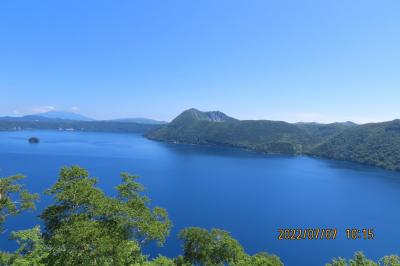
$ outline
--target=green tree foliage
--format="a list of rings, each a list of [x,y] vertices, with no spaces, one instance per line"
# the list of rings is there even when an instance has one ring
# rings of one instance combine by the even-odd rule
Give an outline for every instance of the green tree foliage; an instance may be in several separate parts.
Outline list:
[[[347,260],[343,258],[334,258],[331,263],[326,264],[326,266],[400,266],[400,260],[399,256],[395,255],[386,256],[380,259],[379,262],[373,262],[375,261],[369,259],[361,252],[356,252],[353,257],[352,259]]]
[[[224,263],[230,263],[238,261],[239,258],[244,256],[244,251],[241,245],[226,232],[218,229],[212,229],[210,232],[205,229],[193,227],[184,229],[180,232],[179,237],[183,242],[183,252],[184,260],[193,264],[208,265],[224,265]]]
[[[205,229],[194,227],[184,229],[180,232],[179,237],[183,242],[183,261],[190,264],[207,266],[222,265],[243,266],[247,265],[264,266],[278,266],[283,265],[277,256],[262,253],[251,256],[247,255],[238,241],[231,237],[229,233],[225,231],[217,229],[212,229],[210,232]]]
[[[118,197],[109,197],[101,190],[95,187],[97,179],[89,177],[88,171],[76,166],[69,168],[62,168],[58,182],[46,193],[54,196],[55,204],[48,207],[41,216],[45,225],[44,240],[49,249],[49,253],[45,261],[50,265],[130,265],[142,262],[144,258],[141,253],[142,246],[150,241],[158,241],[159,244],[163,244],[169,232],[171,225],[166,210],[157,207],[153,209],[148,208],[149,200],[141,194],[143,187],[135,181],[138,177],[127,174],[122,174],[123,182],[117,187]]]
[[[397,255],[389,255],[384,257],[380,260],[380,264],[384,266],[400,266],[400,257]]]
[[[246,266],[250,265],[255,266],[282,266],[284,265],[281,261],[279,257],[275,255],[271,255],[264,252],[263,253],[259,253],[255,255],[251,256],[247,255],[241,258],[236,262],[231,265],[234,266]]]
[[[144,266],[177,266],[177,265],[181,266],[185,266],[187,265],[183,265],[177,264],[176,260],[170,259],[166,257],[162,256],[158,256],[158,257],[151,261],[146,262],[141,265]],[[188,264],[187,266],[189,266]]]
[[[12,254],[6,253],[1,254],[0,259],[0,265],[28,266],[44,266],[44,259],[47,257],[48,253],[47,253],[39,226],[37,226],[31,229],[11,233],[11,239],[15,240],[20,245],[16,252]]]
[[[0,230],[3,231],[2,227],[7,217],[17,215],[25,210],[32,210],[36,208],[34,203],[38,198],[38,194],[33,194],[29,193],[19,181],[25,177],[21,175],[15,175],[10,177],[0,178]]]

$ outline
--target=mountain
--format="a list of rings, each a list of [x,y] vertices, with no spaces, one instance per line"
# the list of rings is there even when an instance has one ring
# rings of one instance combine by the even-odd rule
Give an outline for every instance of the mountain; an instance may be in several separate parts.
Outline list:
[[[27,116],[17,117],[13,117],[11,120],[29,121],[51,121],[62,120],[64,119],[53,118],[49,118],[44,116],[38,115],[25,115]]]
[[[0,121],[52,121],[61,120],[63,119],[49,118],[43,116],[37,115],[26,115],[26,116],[19,117],[21,116],[15,117],[17,116],[12,117],[10,116],[0,117]]]
[[[193,108],[187,110],[182,113],[171,122],[174,123],[182,123],[194,121],[198,121],[219,122],[234,122],[238,121],[238,120],[228,116],[223,113],[219,111],[215,111],[203,112]]]
[[[268,153],[279,154],[308,155],[356,162],[400,171],[400,119],[388,122],[359,125],[351,122],[324,124],[316,123],[297,123],[293,124],[279,121],[259,120],[238,120],[230,117],[220,112],[202,112],[195,109],[185,111],[168,124],[155,129],[145,135],[150,139],[178,143],[221,145],[237,147]]]
[[[166,124],[168,123],[164,121],[160,121],[146,118],[126,118],[122,119],[118,119],[110,120],[107,121],[119,122],[134,123],[144,124],[148,124],[159,125]]]
[[[286,122],[262,120],[256,121],[249,120],[241,121],[228,116],[223,113],[218,111],[208,112],[204,112],[194,109],[190,109],[185,111],[177,117],[170,123],[148,133],[146,136],[151,139],[170,142],[179,143],[223,145],[238,147],[271,153],[298,154],[302,153],[305,148],[305,144],[310,142],[311,140],[307,133],[295,125]]]
[[[314,122],[312,123],[296,123],[296,127],[297,126],[305,131],[309,134],[312,139],[312,142],[311,147],[316,146],[329,139],[337,135],[347,129],[358,125],[352,122],[339,122],[327,124],[316,123]]]
[[[53,119],[63,119],[67,120],[86,121],[91,121],[95,120],[82,115],[76,113],[63,111],[50,111],[48,112],[33,115],[25,116],[25,118],[28,118],[33,116],[36,117],[41,117]]]
[[[400,170],[400,120],[394,120],[388,122],[367,124],[350,127],[334,137],[319,145],[310,151],[310,154],[323,157],[356,162],[385,168],[395,170]]]

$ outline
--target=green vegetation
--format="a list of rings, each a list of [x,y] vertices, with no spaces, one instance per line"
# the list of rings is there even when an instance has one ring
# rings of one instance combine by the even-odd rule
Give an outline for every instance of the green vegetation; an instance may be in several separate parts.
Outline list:
[[[309,143],[310,139],[307,133],[299,128],[295,125],[284,122],[274,121],[241,121],[230,118],[218,112],[210,112],[206,113],[191,109],[184,112],[170,123],[155,130],[146,135],[151,139],[159,140],[177,143],[205,144],[214,145],[225,145],[272,153],[296,154],[300,154],[305,150],[304,143]],[[215,116],[224,117],[224,119],[213,120],[206,118]]]
[[[351,161],[381,167],[393,170],[400,170],[400,119],[388,122],[380,123],[374,123],[362,125],[350,128],[344,131],[332,138],[326,141],[310,151],[310,154],[323,157],[335,159]]]
[[[356,252],[353,258],[349,260],[347,260],[343,258],[334,258],[331,263],[326,264],[326,266],[400,266],[400,257],[396,255],[394,255],[386,256],[382,258],[377,262],[374,261],[369,259],[361,252]]]
[[[50,247],[45,261],[47,265],[91,265],[94,261],[98,265],[131,265],[145,260],[140,252],[143,245],[151,241],[157,241],[160,245],[164,243],[165,239],[169,232],[171,225],[166,210],[157,207],[151,210],[148,206],[148,199],[140,194],[144,188],[134,181],[137,177],[126,174],[122,175],[123,182],[117,187],[118,197],[107,197],[103,191],[95,187],[97,180],[89,177],[87,171],[78,167],[62,168],[59,180],[46,194],[54,196],[55,204],[48,207],[40,216],[45,224],[44,243]]]
[[[345,122],[343,123],[320,124],[318,123],[296,123],[295,125],[301,129],[307,132],[311,139],[309,150],[317,146],[335,136],[347,129],[357,126],[357,125],[351,122]]]
[[[3,231],[3,225],[6,220],[9,216],[13,216],[17,215],[23,211],[31,209],[32,211],[35,207],[34,202],[37,198],[38,200],[38,195],[29,193],[19,181],[25,177],[21,175],[9,176],[11,177],[0,178],[0,230]]]
[[[260,253],[253,256],[247,255],[242,247],[237,240],[233,239],[228,232],[217,229],[213,229],[210,231],[200,228],[193,227],[184,229],[180,232],[179,237],[183,242],[183,248],[184,254],[182,260],[188,265],[230,265],[234,266],[257,265],[263,266],[264,265],[277,266],[283,264],[277,256],[264,253]]]
[[[357,162],[393,170],[400,170],[400,120],[395,120],[390,122],[359,125],[350,122],[326,124],[310,123],[299,123],[293,124],[277,121],[258,120],[250,121],[242,121],[231,118],[219,112],[201,112],[193,108],[184,112],[168,124],[149,132],[145,135],[151,139],[176,143],[181,143],[232,146],[271,154],[306,155]],[[221,119],[210,119],[217,116]]]
[[[142,253],[143,247],[151,241],[163,245],[170,231],[172,224],[165,209],[158,207],[150,208],[148,199],[143,193],[144,187],[136,181],[138,177],[123,172],[121,184],[116,187],[117,196],[108,196],[100,189],[96,187],[97,179],[89,176],[89,172],[77,166],[62,168],[57,182],[46,193],[54,198],[54,203],[46,208],[40,216],[44,225],[43,232],[38,225],[31,229],[11,233],[11,239],[17,241],[19,247],[14,253],[0,252],[0,265],[33,265],[37,266],[52,265],[107,265],[180,266],[199,265],[210,266],[225,265],[242,266],[246,265],[275,266],[283,265],[278,257],[264,253],[257,254],[253,256],[246,254],[242,246],[225,231],[214,229],[209,231],[199,228],[186,228],[180,232],[179,237],[183,243],[184,254],[172,259],[161,256],[154,259],[150,259]],[[29,194],[18,182],[23,176],[15,176],[0,179],[3,199],[1,207],[2,223],[9,214],[15,215],[24,210],[33,208],[37,195]],[[21,205],[14,205],[17,197]],[[7,197],[12,193],[16,198]]]
[[[149,124],[144,124],[128,122],[106,121],[80,121],[57,119],[48,119],[40,118],[36,119],[32,118],[31,119],[13,118],[0,118],[0,131],[27,130],[45,129],[48,130],[66,130],[83,131],[106,132],[142,133],[142,134],[155,129],[159,127],[159,125]]]

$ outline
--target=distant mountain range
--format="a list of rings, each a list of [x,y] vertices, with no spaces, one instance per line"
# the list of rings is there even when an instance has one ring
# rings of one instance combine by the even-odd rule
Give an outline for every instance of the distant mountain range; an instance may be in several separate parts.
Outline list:
[[[166,124],[169,122],[155,120],[146,118],[126,118],[122,119],[118,119],[110,120],[107,121],[120,122],[133,123],[146,124],[159,125]]]
[[[43,113],[35,115],[30,115],[19,117],[0,117],[0,131],[9,130],[19,130],[40,129],[57,130],[80,131],[118,132],[135,133],[140,133],[142,134],[155,129],[160,125],[147,121],[143,123],[131,121],[98,121],[78,114],[66,112],[50,111],[52,112]]]
[[[49,111],[47,112],[42,113],[38,114],[32,116],[37,117],[42,117],[54,119],[77,120],[75,121],[94,121],[94,119],[76,113],[64,111]],[[31,117],[29,116],[24,116],[27,117]]]
[[[36,121],[50,121],[51,119],[62,120],[85,121],[96,121],[111,122],[134,123],[143,124],[160,125],[168,123],[164,121],[159,121],[151,119],[145,118],[126,118],[122,119],[104,120],[96,120],[80,114],[72,112],[62,111],[49,111],[47,112],[32,115],[28,115],[20,117],[0,117],[0,120],[13,120]]]
[[[381,167],[394,170],[400,170],[400,120],[381,123],[375,123],[360,125],[350,122],[325,124],[313,123],[290,123],[278,121],[260,120],[238,120],[230,117],[218,111],[210,112],[204,112],[194,109],[190,109],[183,112],[170,123],[148,132],[146,136],[151,139],[176,143],[182,143],[231,146],[272,154],[306,155],[323,157],[357,162]]]
[[[94,121],[94,119],[75,113],[71,112],[61,111],[50,111],[48,112],[40,113],[38,114],[28,115],[17,117],[12,117],[8,116],[4,117],[0,117],[0,120],[7,120],[12,121],[10,120],[29,121],[42,121],[59,120],[63,120],[84,121]]]

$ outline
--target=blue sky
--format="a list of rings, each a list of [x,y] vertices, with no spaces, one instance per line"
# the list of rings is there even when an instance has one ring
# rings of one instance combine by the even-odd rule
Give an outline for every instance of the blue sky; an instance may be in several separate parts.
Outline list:
[[[220,110],[232,116],[243,119],[269,119],[291,121],[317,121],[324,122],[352,120],[359,122],[380,121],[400,118],[400,1],[336,0],[313,1],[257,0],[236,1],[232,0],[172,1],[167,0],[117,1],[62,0],[56,1],[5,0],[0,2],[0,115],[20,115],[53,109],[72,110],[95,118],[142,117],[169,120],[185,109],[193,107],[203,110]]]

